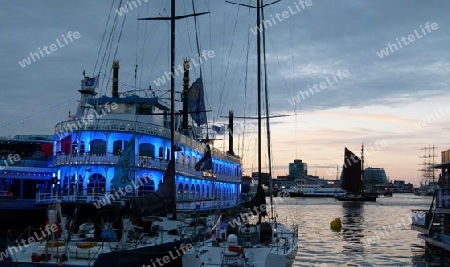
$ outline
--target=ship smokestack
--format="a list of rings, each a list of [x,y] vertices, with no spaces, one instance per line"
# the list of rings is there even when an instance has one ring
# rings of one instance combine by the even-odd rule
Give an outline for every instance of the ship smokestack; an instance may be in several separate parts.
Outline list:
[[[229,137],[229,149],[227,153],[231,155],[235,155],[233,145],[233,126],[234,114],[233,116],[234,111],[232,110],[230,110],[229,113],[229,123],[228,127]]]
[[[112,65],[113,69],[113,73],[112,90],[112,97],[115,98],[119,98],[118,86],[119,76],[119,62],[118,60],[114,60]]]
[[[185,59],[183,64],[184,68],[183,87],[183,103],[182,122],[182,129],[186,130],[187,128],[188,130],[188,99],[189,83],[190,79],[189,78],[189,74],[190,64],[188,59]]]

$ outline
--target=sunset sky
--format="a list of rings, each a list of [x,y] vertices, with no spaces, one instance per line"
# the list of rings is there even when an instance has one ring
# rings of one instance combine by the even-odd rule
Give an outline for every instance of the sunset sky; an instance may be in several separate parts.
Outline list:
[[[267,66],[270,110],[271,115],[289,115],[271,120],[274,175],[287,175],[288,164],[295,159],[301,159],[308,164],[309,173],[330,179],[336,176],[326,172],[327,168],[335,169],[337,164],[342,165],[345,146],[358,155],[363,142],[366,150],[366,167],[383,167],[391,180],[404,180],[418,185],[424,146],[435,146],[436,163],[440,162],[440,151],[450,149],[448,134],[450,127],[450,54],[448,50],[450,39],[450,2],[409,0],[390,1],[314,0],[307,2],[296,0],[283,0],[265,8],[265,17],[272,23],[266,25]],[[53,134],[54,124],[67,119],[69,111],[75,112],[83,69],[90,77],[101,72],[98,94],[111,94],[107,82],[113,57],[120,60],[120,91],[151,86],[160,95],[167,97],[168,83],[158,86],[153,82],[169,70],[169,22],[137,21],[138,17],[168,16],[170,9],[168,0],[139,1],[136,8],[120,15],[117,10],[127,2],[105,0],[72,2],[51,0],[45,2],[4,0],[0,3],[1,41],[0,85],[2,89],[0,123],[0,136],[23,134]],[[235,110],[235,116],[256,116],[256,59],[255,10],[228,4],[221,0],[197,1],[196,12],[211,11],[198,19],[200,51],[213,51],[215,55],[201,64],[210,124],[227,123],[228,110]],[[256,170],[256,120],[237,120],[235,149],[242,156],[246,174]],[[185,57],[198,59],[195,40],[195,27],[193,18],[177,21],[176,62],[180,65]],[[45,56],[23,67],[24,59],[52,44],[57,44]],[[177,1],[177,15],[192,13],[191,1]],[[196,65],[191,72],[191,83],[199,76],[200,67]],[[67,39],[69,32],[79,32],[79,38]],[[181,91],[182,77],[176,77],[177,90]],[[111,35],[114,18],[117,22],[115,34]],[[235,0],[239,3],[253,4],[257,1]],[[134,65],[138,65],[137,81],[134,77]],[[114,36],[113,42],[106,48],[109,36]],[[226,149],[219,140],[214,146]]]

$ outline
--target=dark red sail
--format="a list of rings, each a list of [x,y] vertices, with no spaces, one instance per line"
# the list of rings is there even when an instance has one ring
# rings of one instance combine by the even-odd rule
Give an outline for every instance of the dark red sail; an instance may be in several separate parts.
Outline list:
[[[349,193],[359,194],[362,190],[361,169],[361,159],[352,152],[346,148],[345,149],[344,162],[342,174],[342,189]]]

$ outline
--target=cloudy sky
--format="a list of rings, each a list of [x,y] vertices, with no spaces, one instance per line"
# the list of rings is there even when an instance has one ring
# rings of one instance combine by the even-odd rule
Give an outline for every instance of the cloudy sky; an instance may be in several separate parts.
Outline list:
[[[424,147],[435,146],[436,162],[440,162],[440,151],[450,148],[448,137],[450,117],[450,59],[448,51],[450,36],[449,2],[408,0],[390,1],[312,0],[309,6],[293,0],[283,0],[264,9],[267,22],[266,50],[270,114],[291,116],[271,119],[272,144],[275,175],[287,174],[287,164],[297,158],[309,164],[309,173],[332,179],[336,174],[325,170],[343,164],[344,146],[358,154],[362,143],[366,146],[366,166],[385,168],[391,180],[405,180],[418,185]],[[120,16],[116,10],[127,2],[101,0],[93,1],[21,1],[3,0],[0,4],[1,39],[0,54],[2,61],[0,76],[1,97],[0,136],[35,133],[53,134],[53,125],[67,119],[69,111],[74,112],[77,104],[78,91],[83,70],[90,76],[102,73],[98,93],[110,95],[110,67],[113,57],[121,61],[120,91],[151,86],[158,94],[167,96],[168,83],[157,86],[154,81],[169,69],[169,22],[137,21],[137,17],[166,16],[171,10],[167,0],[135,1],[137,6]],[[253,32],[256,21],[255,10],[228,4],[221,0],[203,0],[196,3],[196,12],[210,11],[197,20],[200,49],[215,52],[191,72],[192,81],[203,72],[209,121],[220,125],[229,109],[235,110],[235,116],[256,116],[256,36]],[[256,169],[255,121],[240,121],[236,132],[240,140],[236,146],[243,158],[247,174]],[[177,64],[187,57],[198,61],[195,26],[193,18],[177,21]],[[192,13],[191,1],[178,1],[177,15]],[[45,56],[27,64],[23,60],[40,50]],[[182,78],[177,76],[177,90],[181,90]],[[253,4],[257,1],[235,0],[240,3]],[[70,39],[68,32],[79,33]],[[138,64],[137,79],[133,77]],[[217,141],[217,148],[224,147]]]

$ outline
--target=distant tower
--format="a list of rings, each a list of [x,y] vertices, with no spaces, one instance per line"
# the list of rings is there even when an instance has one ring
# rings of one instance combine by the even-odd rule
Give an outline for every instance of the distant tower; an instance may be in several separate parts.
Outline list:
[[[299,159],[295,159],[293,163],[289,163],[289,178],[292,180],[305,177],[307,174],[307,164],[302,162],[303,161]]]

